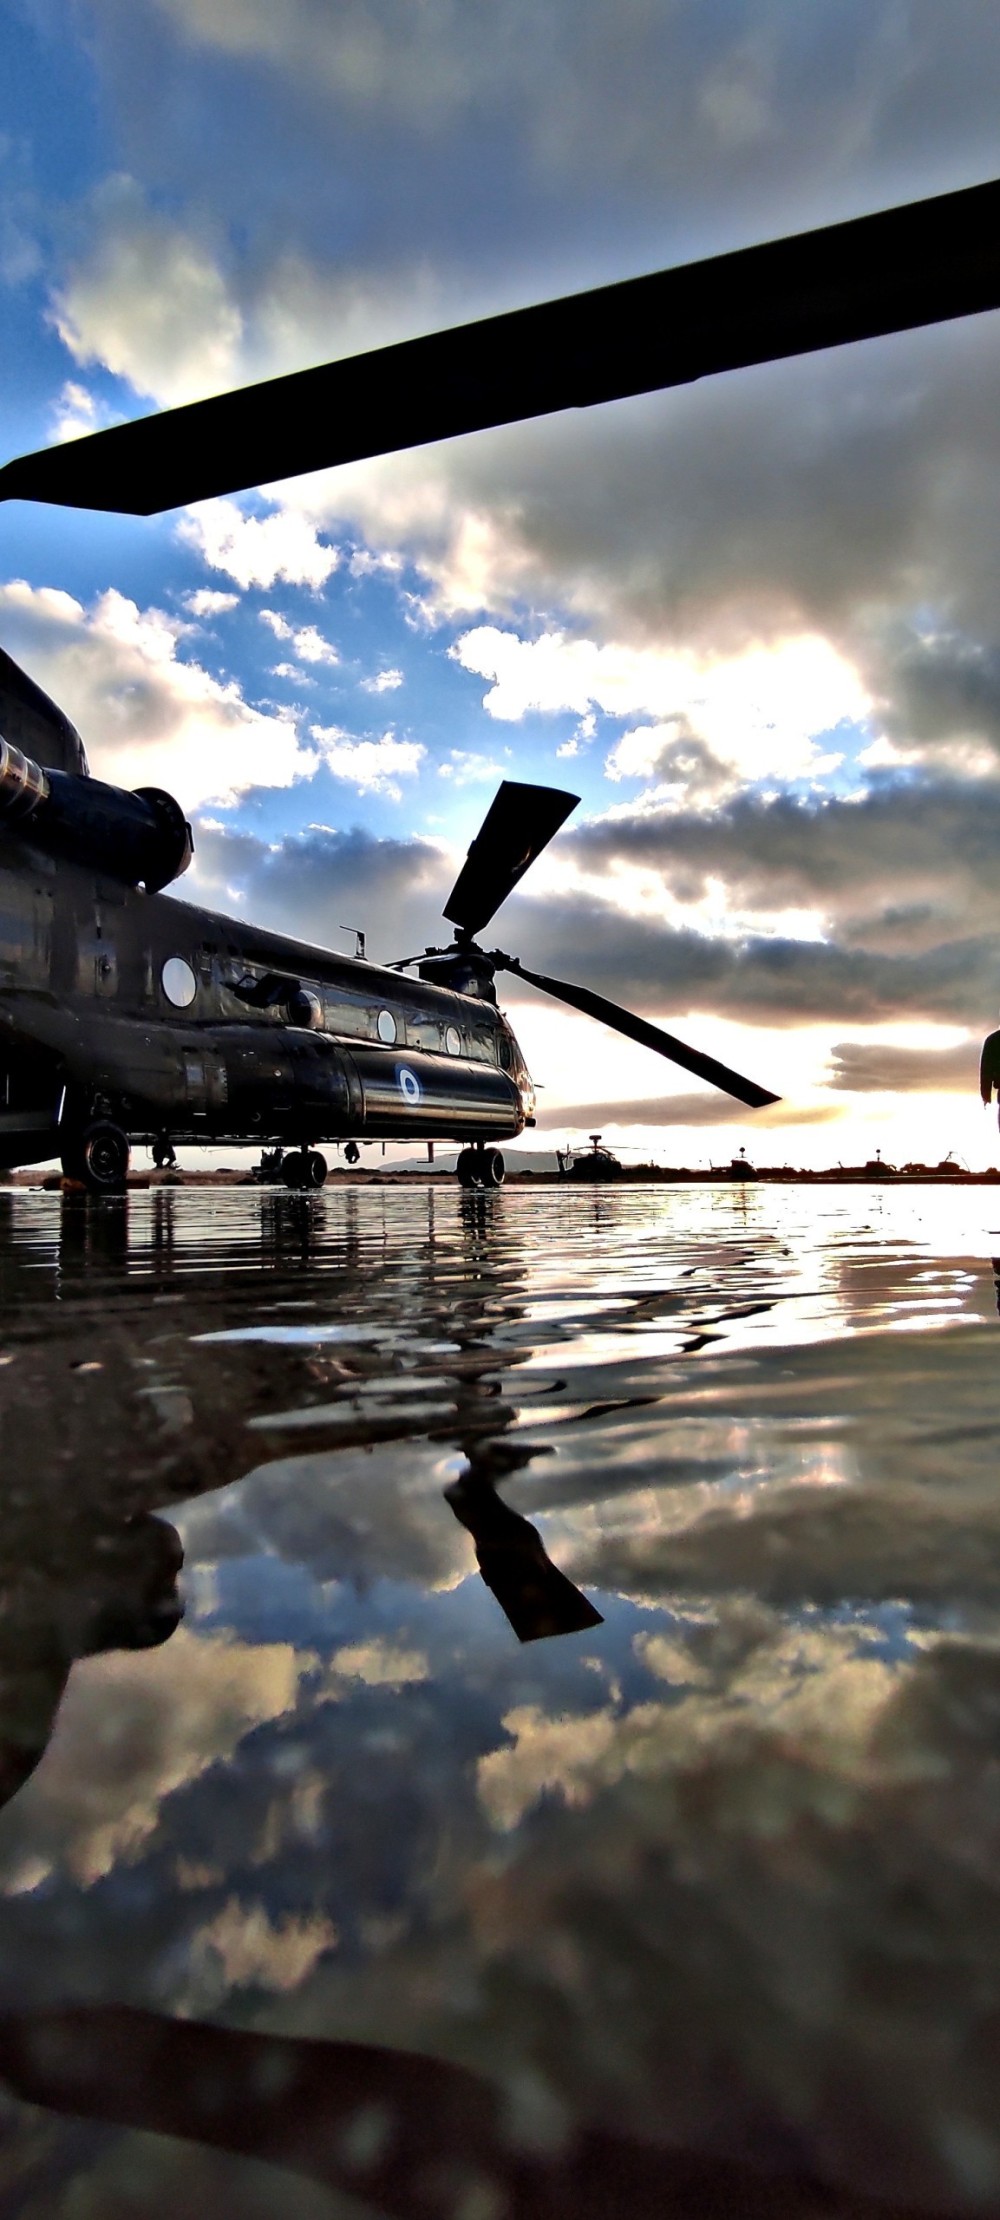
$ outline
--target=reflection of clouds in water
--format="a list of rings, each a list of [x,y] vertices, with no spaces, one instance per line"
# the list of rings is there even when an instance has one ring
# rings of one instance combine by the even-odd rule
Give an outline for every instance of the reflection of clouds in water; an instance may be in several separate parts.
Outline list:
[[[289,1915],[272,1922],[262,1902],[247,1904],[231,1896],[212,1920],[192,1937],[189,2009],[202,2013],[218,2005],[231,1990],[256,1988],[278,1993],[294,1990],[311,1973],[322,1956],[337,1946],[337,1929],[321,1914],[309,1918]]]
[[[654,2117],[664,2135],[704,2137],[717,2149],[760,2117],[798,2122],[831,2173],[913,2201],[995,2198],[1000,2188],[993,1998],[1000,1978],[1000,1844],[994,1775],[1000,1658],[994,1650],[949,1642],[899,1668],[855,1654],[844,1628],[785,1628],[775,1619],[733,1677],[718,1673],[710,1689],[585,1723],[523,1715],[506,1720],[518,1740],[484,1760],[479,1779],[494,1825],[507,1830],[502,1856],[490,1859],[469,1891],[495,2047],[518,2025],[531,2028],[532,2058],[557,2092],[641,2134]],[[533,1823],[513,1831],[531,1805]]]
[[[43,1764],[0,1821],[0,1888],[7,1896],[34,1889],[57,1869],[87,1888],[118,1864],[138,1861],[156,1831],[165,1800],[234,1753],[243,1737],[262,1722],[277,1719],[295,1707],[302,1678],[316,1661],[286,1644],[251,1646],[221,1638],[197,1638],[181,1627],[172,1637],[168,1653],[110,1654],[76,1666]]]
[[[471,1553],[442,1500],[441,1449],[419,1442],[380,1445],[377,1454],[365,1449],[325,1450],[274,1460],[249,1472],[242,1481],[171,1512],[183,1537],[187,1562],[194,1565],[268,1554],[305,1569],[314,1583],[348,1582],[364,1593],[378,1579],[400,1580],[435,1589],[449,1587],[468,1573]]]
[[[398,1688],[428,1680],[431,1670],[427,1657],[419,1651],[404,1649],[388,1641],[375,1639],[361,1643],[346,1645],[336,1652],[330,1670],[332,1685],[345,1681],[359,1681],[370,1687]]]
[[[629,1775],[658,1783],[661,1790],[693,1764],[722,1764],[729,1756],[742,1763],[751,1739],[781,1747],[786,1765],[804,1764],[847,1779],[864,1770],[864,1753],[879,1716],[898,1684],[900,1669],[871,1654],[860,1654],[859,1632],[842,1627],[788,1625],[757,1608],[738,1605],[717,1622],[635,1637],[634,1646],[652,1675],[669,1685],[672,1701],[636,1704],[625,1714],[613,1706],[587,1717],[549,1717],[536,1704],[511,1711],[503,1718],[504,1742],[479,1762],[479,1796],[493,1828],[509,1834],[544,1797],[579,1809]]]

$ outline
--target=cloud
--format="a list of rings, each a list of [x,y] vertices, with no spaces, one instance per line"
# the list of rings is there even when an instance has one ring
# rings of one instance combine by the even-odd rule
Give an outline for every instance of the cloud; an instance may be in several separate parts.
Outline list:
[[[995,862],[1000,835],[1000,783],[930,779],[879,780],[868,793],[811,800],[743,794],[710,816],[698,811],[657,808],[605,817],[564,834],[563,851],[611,894],[617,871],[647,870],[676,901],[694,906],[721,889],[730,912],[752,918],[757,913],[811,912],[823,933],[847,948],[916,955],[1000,926],[1000,897]]]
[[[262,926],[334,947],[344,947],[342,924],[355,921],[369,928],[369,951],[374,961],[387,961],[422,947],[435,936],[436,924],[455,873],[454,861],[428,840],[378,838],[357,828],[345,830],[312,829],[274,844],[212,824],[200,825],[195,861],[189,880],[200,899],[226,910],[236,904]]]
[[[185,608],[197,619],[209,618],[227,613],[239,605],[239,595],[205,588],[196,590],[185,595],[183,601]]]
[[[820,190],[922,155],[937,167],[965,158],[988,171],[998,76],[995,42],[975,0],[960,0],[946,29],[926,4],[892,16],[819,6],[804,23],[770,0],[748,21],[744,10],[650,12],[639,0],[624,0],[613,26],[599,0],[538,10],[520,0],[498,15],[471,13],[456,0],[413,15],[384,0],[352,0],[332,17],[306,0],[162,0],[162,11],[185,48],[203,48],[300,94],[296,123],[312,137],[316,157],[361,131],[378,141],[415,138],[414,186],[431,196],[420,155],[441,138],[493,151],[497,141],[545,192],[608,193],[690,211],[749,201],[808,210]],[[118,24],[109,0],[99,0],[95,12],[109,39]]]
[[[421,743],[399,740],[389,731],[379,739],[352,739],[338,728],[315,725],[310,728],[311,736],[319,744],[326,769],[335,777],[348,781],[361,793],[380,793],[396,801],[403,799],[399,779],[416,777],[427,750]]]
[[[404,682],[404,674],[401,669],[392,667],[384,670],[361,681],[362,689],[377,695],[398,689]]]
[[[277,638],[291,643],[295,654],[302,663],[336,665],[341,661],[337,649],[319,633],[315,626],[295,627],[278,612],[268,609],[259,611],[260,621],[269,627]]]
[[[747,777],[801,778],[830,767],[831,758],[821,759],[813,740],[818,731],[866,718],[869,704],[856,672],[826,639],[801,635],[746,647],[727,657],[595,641],[549,631],[530,641],[495,626],[481,626],[462,635],[449,652],[464,668],[492,680],[482,705],[493,718],[519,722],[530,712],[550,714],[568,710],[583,718],[597,709],[616,718],[638,715],[655,718],[655,725],[623,735],[607,758],[607,774],[614,780],[654,776],[668,751],[689,738],[703,741],[710,755]]]
[[[154,782],[176,792],[186,809],[230,799],[251,787],[285,787],[316,769],[318,754],[301,746],[292,722],[249,705],[234,680],[224,683],[178,652],[187,626],[155,608],[145,610],[112,589],[99,597],[88,611],[70,594],[13,580],[0,589],[6,643],[84,732],[95,773],[125,787]]]
[[[571,873],[551,899],[517,891],[503,912],[503,939],[533,967],[582,983],[670,1025],[694,1012],[713,1012],[740,1022],[789,1028],[801,1023],[868,1025],[906,1018],[978,1028],[997,1001],[996,933],[987,915],[978,933],[920,934],[915,948],[904,932],[871,949],[846,938],[802,940],[780,932],[716,936],[621,907],[610,870],[602,883],[595,870],[583,888]],[[315,832],[269,845],[208,827],[200,835],[196,867],[205,890],[234,888],[261,921],[293,934],[334,938],[348,896],[359,919],[377,917],[381,950],[390,958],[431,940],[457,866],[454,855],[421,839],[382,842],[360,832]],[[612,854],[620,827],[603,823],[574,836],[574,849],[590,866]],[[502,1002],[539,1004],[534,992],[512,978],[500,978]],[[344,778],[365,767],[349,750],[379,744],[341,741]],[[656,839],[660,829],[629,821],[627,837]],[[387,756],[372,759],[377,775],[395,776]],[[682,849],[688,820],[681,820],[676,839]]]
[[[570,1110],[543,1109],[536,1118],[538,1130],[586,1133],[616,1127],[667,1129],[675,1127],[713,1127],[748,1123],[747,1107],[714,1091],[703,1093],[690,1092],[651,1100],[627,1099],[574,1107]],[[833,1108],[780,1104],[753,1114],[753,1129],[828,1122],[838,1114]]]
[[[92,245],[54,299],[53,316],[61,339],[81,366],[102,364],[142,393],[170,406],[199,394],[225,389],[230,383],[242,333],[242,320],[210,248],[182,226],[151,211],[134,180],[116,176],[99,191],[92,215]]]
[[[487,755],[474,751],[450,749],[448,759],[437,765],[438,776],[451,781],[456,787],[493,782],[504,777],[511,766],[499,763]]]
[[[263,1902],[246,1905],[232,1895],[212,1920],[197,1930],[191,1940],[191,1975],[201,1994],[214,1971],[221,1994],[240,1988],[257,1988],[280,1994],[299,1988],[326,1954],[336,1947],[338,1935],[331,1921],[321,1914],[298,1917],[288,1914],[273,1922]]]
[[[53,438],[58,442],[68,441],[88,435],[101,428],[103,413],[101,406],[93,394],[76,380],[67,380],[60,391],[53,414]]]
[[[828,1085],[841,1091],[889,1093],[947,1090],[975,1094],[978,1086],[979,1039],[928,1051],[883,1044],[848,1041],[836,1043],[832,1051],[833,1064]]]
[[[160,1652],[114,1653],[77,1663],[70,1679],[43,1766],[27,1784],[6,1816],[0,1893],[16,1895],[61,1867],[84,1885],[91,1885],[121,1860],[135,1861],[156,1829],[163,1804],[182,1785],[194,1781],[231,1753],[252,1729],[293,1709],[311,1660],[283,1643],[251,1646],[221,1638],[195,1637],[182,1626],[171,1637],[168,1660]]]
[[[318,532],[294,509],[278,508],[263,516],[246,515],[233,500],[207,501],[185,515],[178,526],[178,538],[197,553],[209,567],[227,573],[242,589],[272,587],[278,580],[319,589],[337,568],[340,558],[338,549],[320,538]]]

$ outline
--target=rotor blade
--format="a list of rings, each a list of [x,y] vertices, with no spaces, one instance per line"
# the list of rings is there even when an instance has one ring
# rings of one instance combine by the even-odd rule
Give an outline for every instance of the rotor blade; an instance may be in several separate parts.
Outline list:
[[[495,958],[496,970],[510,972],[547,993],[658,1053],[752,1108],[760,1108],[779,1101],[778,1096],[739,1074],[709,1055],[688,1047],[674,1036],[590,990],[528,970],[518,960]]]
[[[11,462],[0,473],[0,496],[144,515],[381,453],[395,452],[476,430],[688,382],[706,375],[980,312],[1000,306],[1000,180],[504,314],[261,383],[68,442]]]
[[[444,917],[468,933],[475,933],[483,928],[577,805],[580,798],[565,791],[504,780],[500,786],[444,908]]]

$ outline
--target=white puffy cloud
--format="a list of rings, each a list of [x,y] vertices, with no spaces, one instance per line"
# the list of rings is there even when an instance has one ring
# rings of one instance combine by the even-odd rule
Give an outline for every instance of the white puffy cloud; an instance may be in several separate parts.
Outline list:
[[[239,605],[239,598],[237,594],[205,588],[188,593],[183,598],[183,604],[190,614],[198,620],[228,613]]]
[[[390,667],[360,681],[364,691],[377,695],[396,690],[404,683],[404,673],[400,668]]]
[[[474,784],[487,783],[504,778],[509,767],[480,752],[452,749],[449,753],[449,758],[438,765],[438,776],[451,781],[458,787]]]
[[[105,184],[94,208],[90,251],[70,274],[54,302],[53,317],[62,340],[80,365],[102,364],[143,393],[168,406],[230,385],[242,335],[242,319],[211,249],[178,224],[152,212],[134,181],[119,176]]]
[[[340,560],[338,549],[320,538],[317,530],[294,507],[278,508],[263,516],[246,515],[234,501],[223,499],[204,502],[183,517],[177,529],[180,539],[199,554],[208,566],[229,575],[244,590],[254,587],[271,588],[279,579],[319,589],[333,573]]]
[[[550,631],[530,641],[511,631],[484,625],[463,634],[450,652],[462,667],[492,681],[483,703],[491,717],[518,722],[530,712],[591,714],[595,708],[617,717],[640,713],[657,721],[624,734],[608,756],[606,768],[612,780],[655,777],[665,754],[693,735],[704,741],[712,755],[744,777],[798,778],[818,775],[840,759],[817,752],[815,733],[866,717],[870,705],[857,671],[827,639],[800,634],[746,647],[734,655],[716,656],[576,638]]]
[[[223,682],[177,652],[187,625],[156,608],[144,610],[114,590],[101,594],[89,610],[70,594],[13,580],[0,588],[5,642],[53,697],[63,706],[85,736],[94,773],[126,787],[150,783],[166,785],[190,810],[209,800],[228,801],[253,786],[286,786],[316,769],[319,754],[301,746],[293,722],[250,705],[234,681]]]
[[[277,611],[267,609],[260,611],[260,620],[282,641],[291,643],[294,653],[300,661],[312,664],[336,665],[341,660],[337,649],[321,635],[315,626],[297,628]]]
[[[426,754],[423,744],[399,739],[390,730],[378,739],[354,739],[337,727],[314,725],[309,730],[321,749],[323,762],[332,775],[350,783],[360,792],[380,793],[396,801],[403,799],[399,779],[415,777]]]
[[[54,407],[52,430],[54,439],[59,443],[90,435],[102,426],[102,410],[95,396],[77,380],[69,379],[63,384]]]

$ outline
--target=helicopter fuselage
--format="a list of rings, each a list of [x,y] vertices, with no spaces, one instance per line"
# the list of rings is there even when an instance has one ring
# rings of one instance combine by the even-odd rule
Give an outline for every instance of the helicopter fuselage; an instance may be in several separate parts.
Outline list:
[[[149,894],[0,832],[0,1168],[58,1157],[67,1132],[107,1117],[133,1139],[313,1146],[317,1141],[453,1141],[465,1145],[510,1140],[533,1121],[534,1093],[519,1045],[505,1017],[485,995],[457,991],[435,978],[414,977],[274,934],[163,894]],[[254,989],[274,980],[287,982],[286,1000],[253,1007]]]

